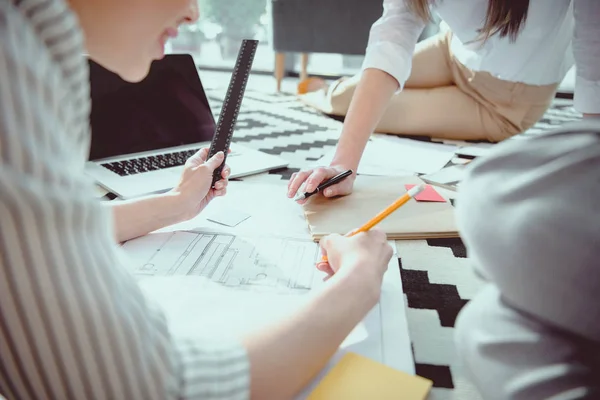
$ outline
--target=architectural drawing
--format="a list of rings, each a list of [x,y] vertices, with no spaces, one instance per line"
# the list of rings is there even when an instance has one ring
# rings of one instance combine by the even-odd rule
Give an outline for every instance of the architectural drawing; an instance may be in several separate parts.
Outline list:
[[[318,246],[309,239],[302,239],[262,236],[256,237],[189,231],[176,231],[172,232],[153,234],[127,242],[123,247],[126,253],[134,261],[132,271],[139,278],[150,276],[201,276],[226,286],[255,290],[268,290],[279,289],[297,291],[310,290],[316,277],[315,262],[320,255]]]

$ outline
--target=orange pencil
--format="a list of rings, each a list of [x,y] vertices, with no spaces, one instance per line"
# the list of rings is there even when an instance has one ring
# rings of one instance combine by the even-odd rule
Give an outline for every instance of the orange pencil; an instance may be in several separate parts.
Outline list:
[[[345,235],[347,237],[351,237],[359,233],[368,231],[403,205],[407,203],[410,199],[414,197],[424,190],[426,186],[425,184],[420,184],[422,185],[415,186],[409,190],[390,205],[366,223],[361,227],[350,232]],[[320,262],[328,262],[327,256],[323,256]]]

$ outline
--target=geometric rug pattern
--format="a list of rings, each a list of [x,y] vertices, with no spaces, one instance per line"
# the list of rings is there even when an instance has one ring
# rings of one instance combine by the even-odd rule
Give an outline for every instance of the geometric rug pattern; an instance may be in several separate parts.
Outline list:
[[[460,239],[422,240],[397,241],[400,270],[407,307],[407,314],[417,374],[432,380],[434,384],[429,398],[433,400],[462,399],[473,400],[481,398],[463,376],[454,348],[453,329],[458,313],[482,286],[482,282],[475,276],[464,246]],[[292,173],[309,166],[336,146],[343,122],[328,117],[300,102],[294,95],[282,93],[264,93],[260,91],[246,89],[234,135],[233,141],[267,153],[277,155],[289,161],[289,168],[244,178],[240,180],[286,185]],[[580,115],[573,109],[571,100],[556,99],[555,103],[533,128],[508,140],[523,140],[541,134],[563,123],[579,119]],[[227,87],[211,87],[204,82],[205,87],[213,112],[217,119]],[[477,146],[477,143],[451,141],[452,144]]]
[[[453,329],[459,310],[481,289],[482,283],[474,274],[464,246],[459,238],[447,239],[398,241],[399,265],[407,307],[407,313],[417,373],[422,376],[430,379],[435,383],[429,399],[478,399],[479,395],[462,376],[459,363],[454,350]],[[328,117],[300,102],[294,95],[282,93],[268,93],[246,90],[233,141],[287,159],[290,163],[289,167],[281,170],[246,178],[242,180],[286,184],[292,173],[311,165],[335,146],[343,123]],[[571,100],[557,99],[537,125],[527,131],[508,140],[522,140],[542,134],[557,126],[581,118],[573,108]],[[206,89],[213,111],[218,114],[226,89],[222,87]],[[452,144],[475,146],[479,144],[453,141]],[[489,146],[488,142],[481,146]]]

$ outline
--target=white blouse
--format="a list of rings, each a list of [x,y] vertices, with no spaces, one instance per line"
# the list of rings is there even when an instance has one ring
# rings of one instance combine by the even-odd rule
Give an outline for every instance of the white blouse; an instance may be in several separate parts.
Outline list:
[[[484,22],[488,0],[438,0],[432,8],[448,26],[453,33],[451,51],[461,63],[472,70],[489,72],[500,79],[534,85],[560,83],[574,62],[578,65],[575,92],[575,106],[581,113],[600,113],[600,0],[531,0],[527,20],[516,41],[512,42],[506,37],[493,36],[484,43],[474,42]],[[382,16],[372,27],[363,68],[374,68],[382,70],[394,76],[401,88],[410,75],[413,51],[419,36],[426,24],[409,10],[404,0],[384,0],[384,11]]]

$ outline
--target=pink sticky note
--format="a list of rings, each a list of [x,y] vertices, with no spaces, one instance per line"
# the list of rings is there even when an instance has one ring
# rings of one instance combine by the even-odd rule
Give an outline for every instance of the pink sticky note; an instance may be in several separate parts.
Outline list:
[[[431,185],[426,185],[425,189],[422,192],[415,196],[415,200],[419,201],[428,202],[447,202]],[[405,188],[408,190],[417,185],[412,184],[405,184]]]

